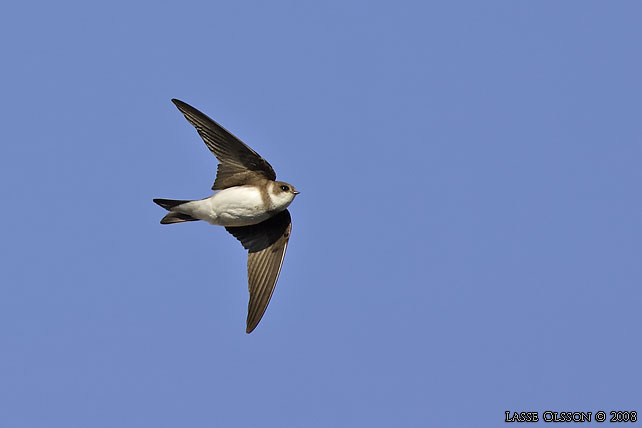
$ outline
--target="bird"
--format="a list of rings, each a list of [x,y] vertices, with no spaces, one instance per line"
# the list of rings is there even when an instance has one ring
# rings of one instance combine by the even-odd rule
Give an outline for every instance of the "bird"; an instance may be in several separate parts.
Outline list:
[[[177,108],[196,129],[208,148],[218,160],[217,174],[211,189],[217,192],[205,199],[192,200],[152,199],[156,203],[169,212],[160,220],[161,225],[203,220],[213,225],[222,226],[239,241],[248,252],[247,265],[249,297],[246,333],[251,333],[258,325],[266,310],[275,288],[280,273],[292,228],[291,215],[287,208],[299,193],[293,185],[282,181],[276,181],[276,174],[272,166],[256,152],[208,116],[183,101],[171,99]]]

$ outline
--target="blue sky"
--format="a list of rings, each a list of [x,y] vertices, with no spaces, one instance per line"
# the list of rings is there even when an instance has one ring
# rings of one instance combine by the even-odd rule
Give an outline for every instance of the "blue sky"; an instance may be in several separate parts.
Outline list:
[[[3,59],[0,164],[3,204],[0,304],[0,424],[4,427],[279,427],[500,426],[506,411],[641,410],[642,203],[640,196],[642,148],[642,5],[633,1],[582,1],[556,2],[495,1],[389,2],[112,2],[95,5],[85,2],[15,2],[3,8],[0,30]],[[154,197],[195,199],[209,196],[217,162],[169,99],[179,97],[219,121],[269,161],[280,177],[302,191],[291,207],[293,231],[280,280],[265,317],[252,335],[244,334],[247,299],[244,249],[222,229],[199,223],[160,226],[163,210],[151,202]]]

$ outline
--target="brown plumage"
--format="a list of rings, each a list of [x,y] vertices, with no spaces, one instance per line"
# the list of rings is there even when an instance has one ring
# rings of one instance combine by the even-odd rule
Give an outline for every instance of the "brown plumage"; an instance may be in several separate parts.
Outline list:
[[[206,115],[182,101],[172,99],[172,101],[196,129],[209,149],[219,161],[216,178],[211,189],[222,191],[233,188],[245,189],[248,185],[258,190],[264,211],[257,213],[268,219],[257,223],[241,226],[229,226],[214,219],[205,204],[215,205],[215,195],[200,201],[153,199],[156,203],[169,211],[161,221],[162,224],[180,223],[189,221],[206,220],[213,224],[222,224],[248,251],[247,271],[248,275],[249,300],[246,332],[250,333],[255,329],[266,310],[276,285],[279,276],[292,228],[290,213],[286,208],[298,193],[293,186],[276,180],[276,173],[270,164],[244,143]],[[234,194],[247,194],[242,190]],[[229,205],[229,195],[226,201]]]

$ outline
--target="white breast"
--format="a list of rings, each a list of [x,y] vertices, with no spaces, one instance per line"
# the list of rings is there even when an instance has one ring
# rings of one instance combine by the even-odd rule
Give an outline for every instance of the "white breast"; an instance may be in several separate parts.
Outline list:
[[[259,189],[254,186],[237,186],[222,190],[210,197],[199,201],[193,201],[180,206],[180,211],[191,216],[208,222],[212,224],[226,226],[240,226],[256,224],[269,218],[270,214]]]

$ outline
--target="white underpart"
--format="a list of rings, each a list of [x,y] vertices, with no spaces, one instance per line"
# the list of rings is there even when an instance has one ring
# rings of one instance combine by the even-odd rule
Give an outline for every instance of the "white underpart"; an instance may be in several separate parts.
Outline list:
[[[208,198],[201,200],[188,202],[177,207],[174,210],[215,225],[230,226],[242,226],[260,223],[288,206],[294,198],[276,198],[271,194],[267,207],[262,197],[259,188],[252,186],[237,186],[222,190]]]

